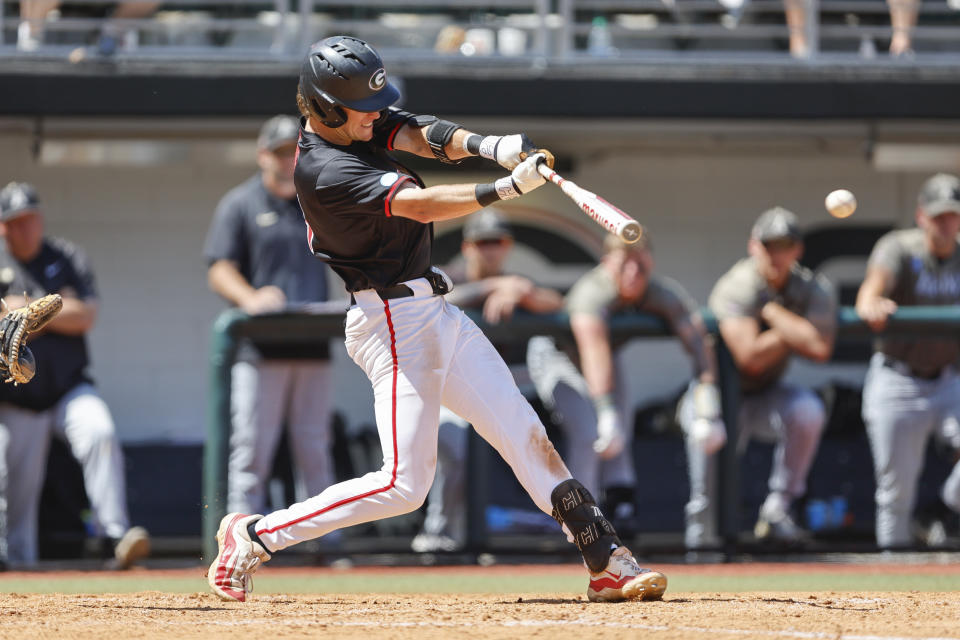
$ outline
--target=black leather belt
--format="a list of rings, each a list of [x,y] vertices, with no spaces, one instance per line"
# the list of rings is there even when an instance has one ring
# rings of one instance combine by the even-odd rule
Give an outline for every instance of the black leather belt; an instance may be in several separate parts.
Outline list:
[[[374,290],[383,301],[394,299],[414,296],[413,290],[407,284],[399,284],[389,287]],[[446,282],[439,273],[431,272],[422,277],[428,280],[435,295],[444,295],[449,291]],[[351,292],[350,299],[351,306],[357,303],[354,296]]]
[[[414,294],[413,290],[408,285],[400,284],[394,286],[375,290],[379,297],[384,301],[388,300],[413,296]],[[350,298],[351,305],[356,304],[356,301],[352,292]]]
[[[943,368],[931,373],[925,373],[915,370],[906,363],[886,355],[883,358],[883,365],[903,375],[907,375],[925,380],[934,380],[939,378],[943,373]]]

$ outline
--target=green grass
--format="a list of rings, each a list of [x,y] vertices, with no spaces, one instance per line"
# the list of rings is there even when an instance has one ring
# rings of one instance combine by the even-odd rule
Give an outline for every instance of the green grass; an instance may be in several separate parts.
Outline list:
[[[586,576],[529,573],[510,577],[499,575],[475,575],[466,571],[440,575],[385,571],[381,574],[319,571],[317,575],[270,576],[268,571],[256,577],[256,593],[297,593],[582,593],[586,587]],[[844,575],[820,573],[792,574],[777,575],[713,576],[681,575],[671,578],[668,592],[825,591],[960,591],[960,576],[912,574],[900,575]],[[195,577],[157,575],[141,572],[125,575],[95,573],[56,578],[38,574],[26,577],[0,576],[0,593],[125,593],[145,591],[180,593],[204,592],[208,587],[200,569]]]

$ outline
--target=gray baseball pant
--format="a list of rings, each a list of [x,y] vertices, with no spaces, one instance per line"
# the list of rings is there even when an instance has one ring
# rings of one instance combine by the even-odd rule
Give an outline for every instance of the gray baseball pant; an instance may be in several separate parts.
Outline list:
[[[913,542],[910,530],[911,518],[916,500],[917,485],[922,469],[928,439],[932,436],[960,451],[960,379],[953,367],[948,367],[937,379],[925,380],[884,365],[885,355],[877,352],[871,359],[864,385],[862,411],[873,456],[876,484],[876,540],[880,547],[906,546]],[[941,491],[943,502],[960,513],[960,460],[954,466]]]
[[[826,418],[824,404],[812,390],[786,385],[776,385],[762,392],[742,395],[738,417],[737,454],[742,455],[751,438],[776,443],[765,505],[775,503],[785,508],[795,499],[805,493],[807,476],[817,450]],[[718,475],[716,455],[707,456],[700,447],[695,445],[689,435],[695,416],[692,383],[678,405],[678,419],[685,436],[691,492],[685,511],[686,524],[685,545],[692,549],[715,545],[718,541],[717,530],[716,495]]]
[[[329,361],[305,360],[266,360],[255,363],[240,361],[233,364],[231,386],[232,426],[228,467],[228,510],[246,513],[265,513],[268,509],[266,487],[283,427],[287,428],[293,467],[296,501],[302,501],[319,494],[334,483],[335,477],[332,455],[332,375]]]

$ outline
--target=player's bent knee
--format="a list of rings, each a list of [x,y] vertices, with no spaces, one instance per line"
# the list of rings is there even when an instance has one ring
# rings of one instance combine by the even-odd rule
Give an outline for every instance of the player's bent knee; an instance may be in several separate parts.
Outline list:
[[[398,515],[419,509],[426,501],[432,482],[405,483],[398,479],[391,491],[394,496],[393,502],[399,510],[396,515]]]

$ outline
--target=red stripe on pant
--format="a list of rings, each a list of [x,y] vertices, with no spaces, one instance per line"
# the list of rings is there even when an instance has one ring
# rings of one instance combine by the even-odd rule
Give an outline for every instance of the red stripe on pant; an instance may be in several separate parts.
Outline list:
[[[315,512],[281,525],[256,531],[257,534],[271,533],[323,514],[335,508],[391,489],[395,486],[398,464],[397,425],[397,385],[399,369],[395,333],[388,301],[384,301],[384,309],[390,336],[390,344],[392,359],[393,374],[392,381],[392,411],[391,416],[392,426],[394,462],[390,481],[387,486],[367,492],[363,494],[341,500]]]

